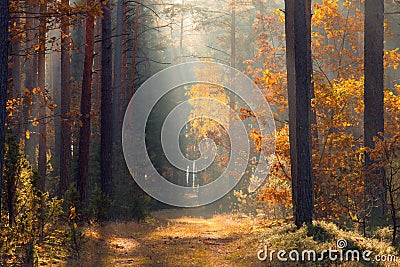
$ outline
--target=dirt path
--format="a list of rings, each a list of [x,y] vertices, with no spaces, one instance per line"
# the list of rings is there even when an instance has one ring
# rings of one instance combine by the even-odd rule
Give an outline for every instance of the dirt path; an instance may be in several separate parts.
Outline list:
[[[235,218],[229,215],[217,215],[208,217],[192,216],[185,210],[177,211],[167,211],[154,213],[153,218],[144,223],[111,223],[104,226],[87,228],[85,234],[89,237],[84,250],[79,266],[258,266],[255,254],[256,248],[246,246],[244,240],[250,236],[254,222],[246,218]],[[71,261],[70,265],[78,264]]]

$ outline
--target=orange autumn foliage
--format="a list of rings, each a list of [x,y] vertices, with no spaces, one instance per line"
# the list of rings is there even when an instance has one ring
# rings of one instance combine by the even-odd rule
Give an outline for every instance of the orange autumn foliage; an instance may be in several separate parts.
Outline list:
[[[313,126],[313,158],[315,181],[315,210],[317,218],[334,219],[350,219],[358,223],[364,211],[363,163],[364,159],[363,136],[363,89],[364,85],[363,68],[363,14],[359,4],[347,1],[341,3],[336,0],[324,0],[313,5],[312,30],[312,49],[314,65],[314,98],[311,104],[317,122]],[[272,167],[269,183],[259,196],[259,201],[265,201],[270,205],[281,201],[281,192],[290,192],[290,147],[288,138],[286,76],[283,39],[284,33],[284,24],[279,10],[268,16],[258,16],[254,28],[259,31],[259,54],[252,60],[248,61],[247,73],[252,75],[274,108],[278,128],[276,140],[277,146],[276,161]],[[394,88],[385,88],[385,103],[386,113],[385,132],[389,142],[400,131],[399,126],[400,105],[399,98],[399,85]],[[397,69],[400,55],[396,49],[391,51],[385,51],[385,68]],[[275,182],[283,179],[288,181],[286,190],[282,190],[281,183]],[[387,35],[391,35],[390,31],[386,29]],[[271,200],[277,198],[276,202]]]

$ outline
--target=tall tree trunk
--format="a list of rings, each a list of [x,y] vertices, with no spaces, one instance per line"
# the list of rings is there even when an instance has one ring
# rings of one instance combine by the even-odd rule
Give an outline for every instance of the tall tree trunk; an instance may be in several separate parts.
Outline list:
[[[25,28],[26,26],[26,52],[28,53],[28,57],[25,62],[25,89],[31,92],[37,85],[37,54],[34,50],[34,46],[36,45],[37,41],[35,30],[36,27],[35,18],[31,15],[36,13],[36,8],[32,2],[26,2],[26,12],[27,10]],[[24,151],[30,163],[34,166],[36,166],[36,155],[37,135],[34,133],[35,129],[31,123],[35,115],[36,110],[35,107],[36,98],[34,94],[28,94],[24,99],[24,119],[26,122],[24,131],[25,135],[25,140]]]
[[[99,126],[100,122],[101,106],[101,57],[102,59],[101,50],[102,45],[100,41],[95,43],[94,52],[95,55],[94,60],[94,69],[92,90],[91,127],[92,135],[96,137],[96,138],[100,138],[100,133],[101,131]],[[97,16],[95,24],[95,36],[101,38],[102,18]]]
[[[312,73],[311,56],[311,22],[311,4],[310,0],[286,0],[285,5],[286,21],[285,19],[287,64],[288,93],[289,103],[290,150],[291,160],[292,188],[292,194],[295,224],[299,227],[304,223],[312,223],[314,204],[314,184],[312,171],[311,148],[311,129],[310,125],[311,105],[311,77]]]
[[[11,62],[12,66],[11,69],[11,73],[9,73],[10,77],[12,80],[12,84],[11,97],[15,99],[20,97],[21,89],[21,54],[20,56],[21,50],[21,41],[20,36],[16,36],[12,38],[10,50],[11,54]],[[22,136],[22,117],[20,113],[16,113],[17,118],[14,121],[17,123],[13,127],[13,132],[17,137],[19,143]],[[12,17],[11,21],[13,25],[19,26],[21,21],[18,15]]]
[[[45,3],[40,5],[40,13],[39,36],[39,40],[38,63],[38,85],[41,95],[39,98],[43,101],[39,101],[39,139],[38,162],[38,172],[41,177],[40,182],[41,191],[45,191],[45,187],[47,164],[47,159],[46,154],[47,150],[46,139],[46,103],[44,95],[46,93],[45,84],[45,74],[46,54],[45,56],[46,48],[46,22],[45,13],[47,8]]]
[[[131,68],[130,87],[130,98],[132,98],[135,92],[135,88],[136,70],[136,60],[137,56],[138,40],[139,20],[140,12],[140,2],[139,0],[137,4],[136,2],[135,12],[134,31],[134,35],[132,47],[132,64]]]
[[[81,63],[84,62],[84,56],[86,37],[85,31],[86,29],[86,18],[74,20],[74,25],[70,29],[71,51],[72,49],[71,58],[71,78],[70,82],[71,90],[71,104],[75,101],[80,101],[81,97],[82,87],[82,80],[84,64]],[[79,162],[79,148],[80,124],[71,124],[71,146],[72,162],[76,161]],[[87,3],[88,0],[70,0],[70,5],[73,6],[80,2]],[[95,3],[92,0],[91,3]]]
[[[127,101],[127,105],[135,93],[136,87],[135,89],[136,72],[137,56],[139,29],[140,6],[140,2],[139,0],[136,4],[135,9],[135,13],[134,26],[133,31],[134,29],[134,35],[132,45],[131,68],[130,79],[129,94],[129,98]]]
[[[111,21],[111,15],[110,4],[108,3],[102,5],[103,10],[102,33],[102,58],[101,63],[102,67],[101,82],[101,154],[100,166],[101,170],[101,189],[108,197],[112,197],[112,150],[113,144],[112,131],[113,127],[112,112],[112,44],[111,40],[112,36]]]
[[[6,114],[7,89],[8,85],[8,50],[9,42],[8,38],[9,34],[8,30],[9,20],[9,1],[0,1],[0,218],[1,216],[2,190],[3,173],[4,155],[5,126]]]
[[[364,102],[365,106],[364,117],[364,146],[370,148],[374,148],[375,144],[374,137],[378,137],[380,133],[384,134],[384,67],[383,63],[384,43],[384,0],[365,0],[365,23],[364,46],[364,73],[365,77],[364,94]],[[379,221],[379,219],[383,219],[387,212],[387,202],[385,173],[383,168],[374,168],[373,165],[377,163],[372,161],[367,152],[365,162],[365,191],[367,210],[370,219],[375,218]]]
[[[84,66],[82,84],[81,109],[79,149],[79,167],[77,183],[79,193],[82,202],[85,202],[87,197],[87,184],[89,169],[89,153],[90,131],[90,116],[91,106],[92,72],[94,56],[94,17],[89,13],[86,20],[86,34],[85,41]],[[88,0],[87,5],[89,6],[93,4],[93,0]]]
[[[125,35],[123,35],[123,45],[122,64],[123,68],[122,69],[121,79],[122,79],[121,89],[120,100],[122,104],[122,114],[123,114],[126,108],[127,104],[129,100],[127,98],[127,50],[127,38],[128,40],[126,33],[127,33],[128,25],[128,21],[126,16],[127,12],[127,2],[128,1],[124,0],[124,16],[123,27],[123,31]]]
[[[118,0],[117,13],[116,37],[115,50],[114,74],[113,97],[113,114],[115,125],[113,125],[113,138],[115,142],[115,150],[117,151],[116,155],[121,155],[120,151],[122,150],[121,146],[122,138],[122,121],[123,123],[122,108],[121,96],[122,88],[122,70],[126,68],[123,64],[122,60],[124,51],[123,50],[124,21],[125,19],[125,5],[124,0]]]
[[[21,89],[21,36],[18,30],[20,26],[21,21],[17,14],[14,15],[10,14],[10,25],[12,28],[10,32],[19,33],[10,37],[10,46],[9,51],[11,55],[11,66],[9,65],[8,74],[13,83],[7,85],[11,88],[8,98],[16,99],[20,97]],[[9,137],[7,140],[8,150],[8,154],[4,157],[14,158],[18,156],[14,154],[19,152],[22,134],[22,116],[19,111],[15,114],[13,114],[12,118],[7,118]],[[6,198],[5,203],[7,203],[8,221],[9,227],[13,226],[15,214],[14,210],[15,204],[15,193],[16,183],[15,178],[16,174],[16,170],[15,166],[8,166],[8,173],[5,174],[6,178],[3,184],[6,188]],[[4,175],[3,171],[0,171]]]
[[[57,105],[52,111],[52,115],[54,116],[54,123],[50,126],[54,127],[54,142],[51,147],[52,159],[52,169],[53,167],[52,176],[55,177],[60,177],[60,168],[61,140],[61,78],[61,53],[51,53],[48,55],[49,59],[49,69],[46,73],[49,78],[49,88],[51,88],[53,100]],[[51,36],[53,38],[61,38],[60,32],[56,30],[53,30]],[[57,188],[58,191],[60,188]]]
[[[61,23],[61,140],[60,163],[60,196],[62,196],[69,187],[71,182],[71,161],[72,157],[71,152],[71,122],[70,118],[71,108],[71,74],[70,39],[69,19],[68,16],[63,16]],[[62,0],[62,4],[69,6],[69,0]]]

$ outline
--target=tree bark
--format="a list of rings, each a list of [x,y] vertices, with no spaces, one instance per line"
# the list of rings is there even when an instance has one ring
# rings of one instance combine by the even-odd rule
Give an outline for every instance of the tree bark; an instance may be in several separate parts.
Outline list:
[[[102,28],[102,58],[101,63],[102,67],[101,82],[101,158],[100,162],[101,174],[101,189],[108,197],[112,196],[112,150],[113,144],[112,131],[113,127],[112,112],[112,45],[111,39],[112,37],[111,20],[111,16],[110,3],[102,4],[103,13]]]
[[[5,126],[6,114],[7,89],[8,87],[8,55],[9,39],[8,41],[9,34],[8,30],[9,20],[9,1],[0,1],[0,218],[1,216],[2,190],[3,173],[4,155]]]
[[[87,17],[80,19],[74,21],[74,27],[70,27],[70,31],[71,49],[72,50],[71,57],[71,84],[70,82],[71,90],[71,104],[77,99],[81,100],[82,84],[82,80],[84,64],[81,63],[84,62],[84,55],[86,44],[86,21]],[[80,124],[71,124],[71,146],[72,162],[76,161],[79,162],[79,148]],[[87,3],[88,0],[70,0],[70,5],[73,6],[80,2]],[[95,3],[92,0],[91,3]],[[77,174],[79,171],[77,169]],[[78,168],[79,170],[79,163]]]
[[[122,70],[126,68],[126,66],[123,66],[123,39],[124,31],[125,9],[125,5],[124,0],[118,0],[117,13],[116,37],[115,50],[114,74],[113,99],[113,115],[115,124],[113,127],[113,138],[115,142],[115,149],[119,155],[120,154],[122,141],[122,126],[123,118],[121,97],[122,87]]]
[[[39,35],[39,40],[38,63],[38,85],[40,92],[39,98],[43,101],[39,101],[39,139],[38,162],[38,172],[40,176],[40,189],[45,192],[45,186],[47,166],[47,159],[46,152],[47,154],[46,135],[46,103],[44,94],[46,94],[45,84],[45,80],[46,72],[45,74],[46,54],[45,56],[46,48],[46,22],[45,13],[47,8],[45,3],[40,5],[40,12]]]
[[[25,26],[26,28],[26,53],[28,53],[28,57],[25,62],[25,89],[31,92],[37,85],[37,54],[34,50],[34,46],[36,45],[37,37],[36,39],[35,29],[36,25],[35,20],[29,13],[35,13],[36,9],[34,6],[35,3],[28,2],[26,8],[27,13]],[[24,100],[24,121],[26,121],[24,132],[25,136],[24,152],[28,159],[31,165],[36,166],[36,155],[37,136],[34,132],[35,130],[31,123],[30,123],[35,116],[35,104],[36,98],[34,94],[30,94],[30,96],[25,95]]]
[[[384,67],[383,63],[384,43],[384,4],[383,0],[365,0],[365,23],[364,46],[364,73],[365,77],[364,94],[364,102],[365,106],[364,115],[364,146],[373,149],[375,145],[374,137],[382,138],[378,133],[384,133]],[[374,168],[373,166],[379,162],[372,161],[366,152],[365,165],[365,186],[366,208],[369,218],[383,219],[387,212],[387,204],[386,187],[385,172],[383,168]]]
[[[122,113],[123,115],[129,100],[127,97],[127,77],[128,79],[127,72],[127,39],[128,39],[126,35],[125,35],[123,37],[123,46],[122,63],[123,69],[122,67],[122,72],[121,77],[122,81],[121,88],[122,86],[121,93],[120,97],[121,96],[120,100],[123,104],[122,109]],[[124,0],[124,15],[123,28],[123,32],[126,34],[127,33],[128,25],[128,21],[126,16],[127,12],[127,2],[128,1]]]
[[[132,60],[130,85],[131,83],[130,90],[130,98],[132,98],[135,92],[135,87],[136,67],[136,60],[137,56],[138,38],[139,22],[140,10],[140,0],[136,5],[135,10],[135,14],[134,31],[134,35],[132,47]]]
[[[100,125],[101,107],[101,57],[102,59],[101,50],[102,45],[100,41],[95,43],[94,52],[95,55],[94,60],[94,68],[93,81],[92,90],[91,123],[91,127],[92,135],[96,137],[96,138],[100,138],[101,131],[99,125]],[[102,17],[96,17],[95,28],[95,36],[101,37]]]
[[[310,120],[311,116],[311,77],[312,73],[311,56],[311,22],[311,4],[310,0],[285,0],[285,7],[286,19],[285,21],[287,61],[288,96],[289,102],[289,118],[290,140],[291,169],[292,181],[292,195],[294,218],[296,226],[299,227],[305,223],[310,224],[312,222],[314,207],[314,181],[312,172],[311,131]]]
[[[12,37],[10,50],[11,54],[11,63],[12,67],[11,67],[9,75],[12,80],[12,84],[11,97],[15,99],[20,98],[21,88],[21,54],[20,56],[21,50],[21,43],[20,36],[17,36],[13,38]],[[18,114],[14,115],[18,117],[14,120],[16,122],[14,126],[13,132],[17,137],[19,143],[22,136],[23,136],[22,129],[22,117],[20,113],[16,113]],[[19,26],[21,20],[16,16],[11,18],[12,24]]]
[[[86,21],[86,34],[85,41],[84,66],[82,84],[81,109],[80,110],[81,115],[80,122],[79,156],[79,167],[77,183],[79,193],[82,202],[85,202],[87,197],[87,184],[89,169],[89,154],[90,132],[90,122],[91,100],[92,78],[92,72],[94,57],[94,15],[88,14]],[[93,4],[93,0],[88,0],[87,4],[88,6]]]
[[[49,82],[48,83],[51,90],[53,100],[57,105],[52,111],[52,115],[54,119],[53,123],[49,124],[54,128],[54,143],[50,145],[52,157],[52,177],[60,177],[60,166],[61,140],[61,63],[61,53],[50,53],[48,56],[49,60],[48,61],[49,69],[45,72],[49,78]],[[49,37],[54,38],[61,38],[61,33],[55,30],[51,32]],[[59,188],[57,188],[57,193],[59,193]]]
[[[67,15],[62,17],[61,24],[61,140],[60,163],[60,197],[64,194],[69,187],[71,182],[71,161],[72,157],[71,152],[71,122],[70,118],[71,108],[71,69],[70,40],[69,18]],[[62,4],[69,6],[69,0],[62,0]]]

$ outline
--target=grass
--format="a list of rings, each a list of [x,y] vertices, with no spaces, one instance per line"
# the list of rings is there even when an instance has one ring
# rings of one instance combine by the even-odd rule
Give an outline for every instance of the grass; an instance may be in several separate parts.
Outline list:
[[[290,223],[282,221],[265,221],[234,215],[218,215],[203,217],[192,214],[190,210],[168,210],[154,213],[152,217],[141,223],[130,222],[126,223],[111,223],[101,226],[88,226],[84,231],[87,240],[83,246],[80,260],[67,259],[63,261],[52,261],[51,266],[400,266],[393,264],[379,265],[378,263],[358,262],[349,263],[324,261],[316,263],[306,262],[287,262],[283,263],[276,260],[262,262],[257,259],[257,252],[267,244],[268,249],[285,250],[295,249],[299,250],[312,249],[319,253],[325,249],[336,249],[336,240],[345,238],[348,242],[347,249],[372,250],[374,255],[382,255],[386,254],[399,255],[395,248],[383,241],[365,238],[354,232],[347,232],[340,229],[333,223],[316,222],[311,226],[304,226],[300,230]]]

